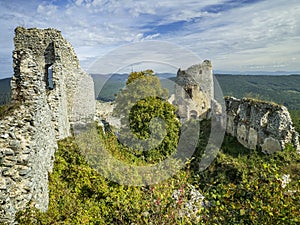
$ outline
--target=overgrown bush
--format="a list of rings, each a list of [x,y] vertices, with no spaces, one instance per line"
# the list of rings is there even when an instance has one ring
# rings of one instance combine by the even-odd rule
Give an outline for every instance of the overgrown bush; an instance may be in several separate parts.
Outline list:
[[[28,208],[25,212],[19,213],[18,220],[20,224],[133,224],[181,224],[185,221],[191,221],[192,218],[188,219],[181,212],[184,204],[189,199],[183,199],[189,187],[187,186],[190,173],[188,169],[181,171],[173,177],[159,184],[155,185],[140,187],[136,187],[120,185],[104,178],[88,165],[78,148],[74,139],[70,138],[60,142],[58,151],[56,152],[54,170],[50,177],[49,187],[50,191],[50,205],[46,214],[32,208]],[[175,190],[181,190],[182,194],[178,200],[172,197]]]
[[[189,164],[174,176],[158,184],[140,187],[124,186],[106,179],[95,170],[89,166],[73,138],[69,138],[60,142],[55,161],[54,170],[50,177],[49,187],[50,191],[50,201],[49,210],[44,213],[30,208],[18,215],[18,221],[22,224],[299,224],[300,220],[300,157],[293,148],[289,147],[284,151],[269,155],[243,148],[234,138],[227,136],[225,140],[219,155],[208,169],[202,172],[191,170]],[[145,163],[136,156],[118,152],[121,148],[113,134],[106,134],[99,130],[99,136],[112,150],[114,156],[133,164],[140,164]],[[191,201],[193,190],[203,194],[206,200]],[[282,187],[282,177],[286,174],[290,174],[291,182]],[[202,124],[202,129],[208,129],[203,127],[206,122]],[[200,146],[197,151],[202,151]],[[202,137],[204,141],[208,137]],[[200,141],[200,145],[205,144]]]

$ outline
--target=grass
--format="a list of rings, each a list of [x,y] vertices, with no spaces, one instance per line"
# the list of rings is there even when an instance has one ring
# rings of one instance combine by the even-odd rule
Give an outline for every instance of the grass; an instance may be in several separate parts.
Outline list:
[[[291,110],[290,113],[293,123],[297,132],[300,133],[300,110]]]

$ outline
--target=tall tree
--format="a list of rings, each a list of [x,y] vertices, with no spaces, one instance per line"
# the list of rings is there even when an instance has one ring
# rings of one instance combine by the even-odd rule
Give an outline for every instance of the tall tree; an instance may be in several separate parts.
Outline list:
[[[176,108],[167,101],[168,91],[162,87],[159,79],[152,70],[145,70],[147,71],[136,72],[132,72],[129,76],[124,89],[120,91],[116,98],[116,106],[114,110],[114,114],[121,118],[122,127],[120,131],[119,141],[127,147],[131,152],[137,156],[144,157],[147,162],[156,162],[175,151],[178,143],[180,124],[175,114]]]

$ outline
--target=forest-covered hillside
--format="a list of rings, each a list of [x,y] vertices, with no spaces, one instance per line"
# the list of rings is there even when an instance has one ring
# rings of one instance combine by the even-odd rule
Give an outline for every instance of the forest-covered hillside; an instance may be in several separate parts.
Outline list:
[[[275,102],[287,106],[289,110],[300,110],[300,75],[284,75],[280,76],[256,75],[239,75],[217,74],[216,77],[222,89],[224,96],[233,96],[238,98],[245,97],[252,97]],[[97,75],[92,75],[95,85],[95,92],[97,100],[108,101],[113,101],[119,90],[124,87],[128,76],[128,74],[115,74],[111,76]],[[2,104],[9,99],[8,96],[10,92],[10,78],[0,80],[0,104]],[[170,89],[170,93],[172,93],[173,83],[176,74],[158,74],[161,79],[162,85]]]
[[[223,75],[217,74],[216,77],[222,89],[224,96],[233,96],[238,98],[247,97],[252,97],[264,100],[271,101],[287,106],[289,110],[300,110],[300,75],[269,76],[265,75]],[[124,87],[127,77],[126,75],[114,75],[109,78],[98,76],[94,77],[96,87],[101,82],[106,81],[102,89],[97,92],[97,99],[104,101],[113,101],[119,89]],[[163,86],[169,89],[172,95],[175,77],[175,74],[172,78],[161,77],[161,81]]]

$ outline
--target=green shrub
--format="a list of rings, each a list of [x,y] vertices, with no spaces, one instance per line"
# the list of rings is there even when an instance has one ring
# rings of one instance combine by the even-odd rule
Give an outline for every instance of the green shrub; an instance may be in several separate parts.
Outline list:
[[[179,215],[180,210],[183,206],[184,200],[180,202],[176,202],[172,197],[174,190],[183,190],[187,183],[190,176],[188,170],[183,170],[171,178],[159,184],[155,185],[140,187],[135,187],[120,185],[106,179],[97,173],[93,168],[89,167],[77,146],[74,139],[69,138],[59,143],[59,148],[55,156],[56,158],[53,172],[50,176],[49,184],[50,194],[50,202],[48,211],[44,213],[30,207],[25,211],[18,214],[18,222],[21,224],[133,224],[164,224],[182,224],[190,219],[185,219]]]
[[[31,208],[18,214],[18,220],[20,224],[300,224],[300,155],[290,146],[283,151],[269,155],[265,155],[260,152],[243,148],[234,138],[226,136],[220,153],[207,170],[200,172],[193,165],[197,159],[188,164],[172,177],[158,184],[139,187],[125,186],[111,181],[102,176],[94,169],[90,167],[73,137],[59,142],[59,148],[55,156],[54,170],[49,179],[50,201],[48,212],[43,213]],[[142,165],[146,163],[143,159],[124,150],[113,134],[103,132],[99,127],[97,131],[100,138],[115,157],[134,165]],[[195,155],[201,155],[208,137],[209,121],[202,121],[199,144]],[[194,214],[187,211],[190,206],[191,198],[191,191],[195,188],[204,195],[205,201],[192,202],[197,209]],[[291,181],[284,189],[280,180],[285,173],[290,175]],[[173,193],[180,193],[176,199]]]

